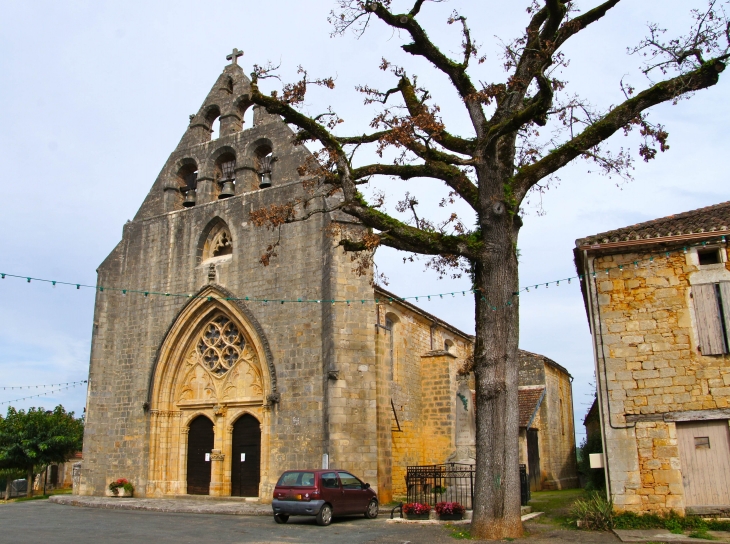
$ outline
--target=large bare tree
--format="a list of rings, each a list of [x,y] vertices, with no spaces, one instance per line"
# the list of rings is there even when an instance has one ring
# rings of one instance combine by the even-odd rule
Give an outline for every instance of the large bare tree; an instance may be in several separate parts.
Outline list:
[[[566,62],[562,50],[567,42],[599,21],[615,15],[621,0],[610,0],[579,10],[577,1],[535,0],[527,5],[526,28],[517,39],[503,44],[505,75],[500,82],[476,82],[472,73],[483,61],[464,15],[455,10],[447,22],[460,28],[463,48],[458,58],[451,58],[429,36],[419,20],[427,0],[413,0],[399,13],[393,0],[338,0],[330,18],[336,35],[352,30],[361,38],[371,24],[391,26],[395,35],[407,39],[401,50],[424,59],[446,76],[471,120],[470,134],[460,135],[450,131],[428,89],[418,86],[416,75],[383,59],[380,68],[393,74],[393,88],[380,90],[366,85],[358,88],[375,110],[370,133],[345,137],[338,134],[340,119],[332,109],[318,116],[305,115],[302,106],[309,85],[335,88],[332,79],[309,80],[304,69],[300,80],[268,95],[260,92],[259,80],[276,75],[272,65],[256,66],[252,78],[252,100],[297,128],[297,143],[315,142],[321,147],[308,171],[319,181],[312,187],[312,198],[339,193],[342,199],[331,206],[358,218],[370,231],[356,240],[340,232],[346,250],[361,253],[365,267],[375,247],[383,245],[414,254],[431,256],[430,264],[443,272],[451,267],[470,273],[475,297],[476,342],[472,368],[476,377],[477,453],[475,500],[471,531],[475,537],[495,539],[522,535],[518,465],[518,369],[516,363],[519,323],[517,242],[522,223],[521,208],[529,192],[542,190],[556,172],[578,157],[593,161],[606,173],[627,175],[633,157],[625,151],[612,152],[605,141],[616,133],[638,130],[642,139],[637,154],[646,161],[667,148],[667,132],[661,125],[650,123],[645,111],[658,104],[674,101],[717,84],[728,59],[730,29],[726,15],[727,0],[712,0],[701,10],[692,11],[686,35],[668,38],[660,27],[650,24],[647,37],[628,51],[640,59],[647,80],[642,90],[620,82],[625,100],[601,112],[591,108],[588,101],[568,94],[558,74]],[[381,197],[364,198],[361,186],[380,175],[397,180],[432,178],[444,182],[449,192],[442,205],[464,202],[473,210],[477,225],[468,228],[455,213],[440,221],[418,215],[418,196],[407,193],[396,209],[412,215],[387,213]],[[257,224],[270,226],[300,220],[313,212],[297,213],[296,203],[253,211],[252,218]],[[361,163],[359,151],[369,146],[384,160]],[[480,10],[500,10],[499,2],[478,2]],[[261,258],[265,265],[275,247]]]

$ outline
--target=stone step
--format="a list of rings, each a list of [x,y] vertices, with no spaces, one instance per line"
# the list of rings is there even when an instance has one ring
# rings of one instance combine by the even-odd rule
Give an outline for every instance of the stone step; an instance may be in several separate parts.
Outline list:
[[[226,496],[195,495],[194,495],[175,495],[173,498],[177,500],[212,501],[233,502],[242,502],[252,504],[260,504],[261,502],[259,497],[248,497]]]

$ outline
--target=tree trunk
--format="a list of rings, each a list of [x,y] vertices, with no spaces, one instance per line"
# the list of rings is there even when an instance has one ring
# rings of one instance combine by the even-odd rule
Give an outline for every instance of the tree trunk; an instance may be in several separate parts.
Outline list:
[[[474,366],[476,385],[476,467],[475,500],[471,531],[473,537],[487,539],[517,538],[523,535],[520,511],[519,449],[518,436],[519,429],[517,352],[519,336],[517,297],[512,294],[517,291],[516,231],[512,218],[505,218],[504,222],[493,226],[486,236],[489,251],[474,264],[476,311],[475,319],[476,331]]]
[[[28,497],[32,497],[33,495],[33,483],[34,485],[33,478],[34,474],[33,473],[33,468],[32,466],[27,469],[27,489],[26,496]]]
[[[8,501],[10,497],[12,483],[13,481],[13,477],[9,475],[6,482],[6,486],[4,498],[5,501]]]

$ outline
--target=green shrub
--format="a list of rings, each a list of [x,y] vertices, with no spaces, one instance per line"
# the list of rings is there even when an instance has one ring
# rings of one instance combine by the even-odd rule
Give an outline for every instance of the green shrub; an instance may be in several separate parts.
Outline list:
[[[592,491],[586,499],[578,499],[571,508],[571,515],[582,529],[592,530],[607,531],[613,529],[614,525],[613,515],[613,506],[612,501],[607,501],[602,493]]]
[[[594,433],[585,438],[579,447],[578,456],[578,470],[584,476],[586,483],[585,487],[588,491],[605,489],[605,474],[603,469],[594,469],[590,468],[589,454],[594,453],[602,453],[602,443],[600,433]]]

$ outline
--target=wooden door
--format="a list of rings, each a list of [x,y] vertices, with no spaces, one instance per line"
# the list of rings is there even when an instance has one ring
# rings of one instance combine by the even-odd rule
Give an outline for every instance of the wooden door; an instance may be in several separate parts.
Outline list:
[[[231,484],[232,496],[259,497],[260,467],[260,450],[261,436],[260,425],[257,419],[247,414],[237,420],[233,426],[231,469]]]
[[[191,423],[189,427],[187,455],[187,493],[195,495],[209,495],[211,475],[211,466],[210,455],[214,445],[214,430],[212,421],[204,416],[198,416]]]
[[[541,479],[540,462],[539,449],[538,430],[534,429],[529,429],[527,432],[528,467],[528,469],[531,491],[541,491]]]
[[[685,506],[730,506],[730,437],[727,420],[683,422],[676,424],[685,496]]]

